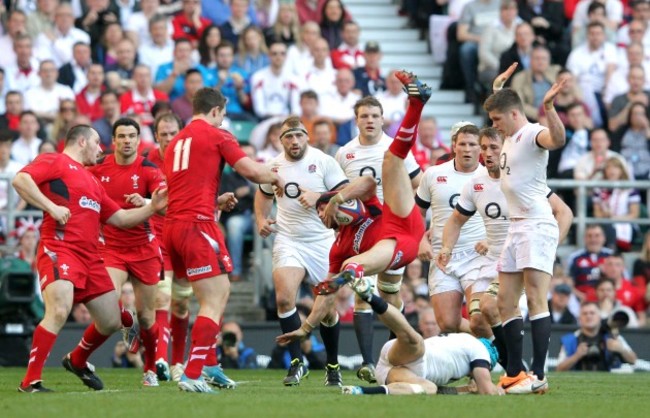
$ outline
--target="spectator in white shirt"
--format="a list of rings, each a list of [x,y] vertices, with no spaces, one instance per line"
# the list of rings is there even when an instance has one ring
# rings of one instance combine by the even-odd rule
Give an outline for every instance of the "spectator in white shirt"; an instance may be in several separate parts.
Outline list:
[[[6,72],[6,82],[9,90],[15,90],[24,94],[29,88],[40,85],[40,79],[37,73],[38,63],[37,59],[33,57],[33,53],[32,40],[26,35],[18,35],[14,41],[13,50],[16,57],[16,61],[14,65],[5,68]],[[0,58],[7,52],[0,49]]]
[[[73,57],[71,61],[59,68],[59,75],[57,82],[72,88],[75,93],[77,93],[85,87],[88,81],[88,72],[92,64],[90,44],[79,42],[73,46]]]
[[[612,73],[616,70],[617,62],[616,48],[613,44],[605,42],[604,24],[598,22],[593,22],[588,25],[587,32],[587,42],[573,50],[570,54],[567,61],[567,68],[575,75],[584,94],[584,99],[590,109],[595,126],[602,126],[604,106],[602,102],[602,94]]]
[[[321,38],[320,28],[316,22],[310,21],[304,24],[300,29],[300,41],[290,46],[287,53],[287,65],[289,66],[288,70],[294,74],[302,76],[305,72],[305,69],[310,67],[313,62],[313,49],[317,40]],[[331,67],[331,59],[329,59],[329,43],[328,45],[328,59]]]
[[[170,31],[167,17],[156,13],[149,21],[148,30],[149,37],[140,41],[138,52],[139,62],[148,66],[152,69],[152,74],[156,75],[160,65],[173,61],[174,43],[170,37]]]
[[[160,2],[159,0],[141,0],[140,3],[141,11],[135,12],[130,15],[125,25],[126,35],[132,38],[135,43],[140,46],[144,45],[152,41],[151,32],[150,33],[151,22],[159,12]],[[170,20],[165,17],[164,21],[167,27],[167,33],[168,39],[171,39],[171,34],[173,30],[173,27]]]
[[[39,86],[30,88],[25,94],[25,109],[33,111],[40,119],[48,123],[53,122],[59,109],[59,102],[64,99],[75,100],[75,96],[73,91],[70,87],[57,83],[58,73],[57,68],[52,60],[46,60],[40,63],[39,74],[42,83]]]
[[[596,2],[603,3],[606,11],[606,25],[611,29],[616,30],[623,20],[623,3],[619,0],[580,0],[575,9],[572,22],[573,30],[575,31],[581,27],[588,26],[588,10],[591,3]]]
[[[331,63],[329,45],[324,38],[320,38],[315,41],[311,50],[313,58],[313,63],[308,68],[304,74],[303,91],[312,90],[316,92],[319,97],[334,93],[335,89],[335,84],[336,72]]]
[[[621,46],[625,46],[631,43],[633,35],[632,31],[632,22],[636,21],[643,24],[643,32],[641,33],[642,41],[646,49],[650,48],[650,32],[647,24],[650,19],[650,3],[646,0],[637,0],[629,2],[632,9],[632,20],[627,24],[621,26],[617,33],[617,44]]]
[[[5,26],[5,34],[0,37],[0,67],[7,69],[8,68],[16,64],[17,57],[14,48],[17,37],[26,36],[26,16],[24,12],[18,9],[15,9],[8,13],[8,14]]]
[[[74,18],[71,6],[67,3],[63,3],[56,8],[54,30],[41,33],[36,39],[35,43],[36,55],[41,60],[48,59],[52,59],[58,68],[70,62],[73,57],[72,51],[75,44],[79,42],[90,44],[90,36],[82,30],[74,27]]]
[[[389,75],[386,78],[386,90],[379,93],[375,96],[382,106],[385,124],[388,126],[396,122],[400,123],[406,111],[407,95],[403,90],[401,82],[395,77],[395,71],[391,71]]]
[[[320,99],[320,115],[330,118],[334,123],[341,124],[351,121],[355,117],[354,110],[354,105],[362,97],[353,91],[355,84],[355,79],[351,69],[344,68],[337,71],[335,81],[336,89],[335,93],[323,95]]]
[[[12,144],[12,135],[10,131],[2,131],[0,134],[0,174],[4,174],[14,176],[24,167],[24,165],[10,159]],[[7,180],[0,180],[0,210],[4,210],[7,209],[8,197],[8,188],[11,183],[12,177]],[[17,194],[15,194],[15,202],[16,206],[20,200]]]
[[[270,65],[254,73],[251,79],[253,108],[257,117],[264,119],[273,116],[288,115],[293,113],[299,115],[300,109],[300,89],[293,75],[286,73],[283,69],[286,59],[287,48],[285,44],[279,41],[271,44],[269,48]]]
[[[603,98],[605,105],[609,108],[614,98],[629,91],[630,87],[628,80],[628,75],[630,68],[638,66],[642,67],[646,74],[650,74],[650,61],[644,59],[644,46],[640,43],[633,43],[627,46],[624,60],[619,58],[616,69],[611,76],[604,93]],[[644,76],[643,80],[644,86],[644,90],[650,90],[650,78]]]
[[[30,111],[23,111],[20,117],[19,132],[19,136],[12,145],[11,152],[11,158],[15,161],[24,165],[29,164],[38,154],[39,145],[44,141],[36,136],[39,129],[39,123],[36,114]]]

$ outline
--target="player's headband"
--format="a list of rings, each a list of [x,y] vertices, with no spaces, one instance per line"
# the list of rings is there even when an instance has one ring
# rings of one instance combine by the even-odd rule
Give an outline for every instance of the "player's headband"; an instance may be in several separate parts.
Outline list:
[[[287,135],[291,133],[295,133],[299,132],[305,134],[303,135],[307,135],[307,131],[304,128],[300,127],[293,127],[295,128],[290,128],[286,130],[281,133],[280,138],[281,139],[286,135]]]

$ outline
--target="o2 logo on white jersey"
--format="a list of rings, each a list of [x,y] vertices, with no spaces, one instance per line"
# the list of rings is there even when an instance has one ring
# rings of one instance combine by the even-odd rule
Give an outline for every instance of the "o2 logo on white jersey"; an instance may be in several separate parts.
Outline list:
[[[510,168],[511,167],[507,166],[507,155],[506,153],[502,153],[500,156],[500,163],[499,165],[501,170],[504,171],[505,171],[506,175],[510,175]]]
[[[373,167],[369,166],[364,166],[366,167],[361,168],[359,172],[359,177],[366,175],[373,177],[376,181],[377,185],[381,185],[382,181],[381,177],[376,177],[376,171]]]
[[[498,219],[507,220],[506,216],[502,216],[501,213],[501,209],[499,204],[495,202],[491,202],[485,206],[485,212],[486,216],[492,219]]]
[[[449,204],[452,209],[455,209],[458,199],[460,195],[459,193],[454,193],[456,194],[452,194],[449,199]]]
[[[289,198],[294,199],[298,198],[301,194],[301,192],[299,184],[295,182],[290,182],[285,184],[284,191],[285,196]]]
[[[99,213],[101,209],[101,205],[97,202],[91,199],[90,199],[86,196],[82,196],[79,201],[79,206],[83,208],[90,209]]]

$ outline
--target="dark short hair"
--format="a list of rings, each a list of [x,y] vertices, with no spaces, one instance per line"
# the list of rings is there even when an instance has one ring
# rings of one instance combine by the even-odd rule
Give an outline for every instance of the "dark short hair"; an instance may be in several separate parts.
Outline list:
[[[303,91],[300,95],[300,99],[313,99],[317,101],[319,100],[318,95],[314,90],[305,90],[307,91]]]
[[[12,143],[14,139],[15,135],[11,130],[7,129],[3,129],[1,130],[0,131],[0,144],[8,143]]]
[[[187,79],[190,75],[197,74],[199,74],[203,80],[203,76],[202,74],[199,70],[195,68],[190,68],[192,69],[187,70],[185,74],[185,78]]]
[[[235,47],[233,43],[227,40],[223,40],[216,46],[215,51],[216,52],[217,52],[223,48],[229,48],[233,50],[234,52],[235,48]]]
[[[202,88],[196,92],[192,102],[193,110],[193,115],[206,114],[210,112],[213,108],[218,107],[222,109],[226,106],[226,98],[220,91],[212,88]]]
[[[190,40],[189,39],[185,37],[183,37],[176,39],[174,42],[174,49],[179,45],[185,43],[192,44]]]
[[[359,108],[364,106],[369,107],[379,107],[382,115],[383,115],[383,107],[379,101],[373,96],[367,96],[355,102],[354,109],[355,117],[358,116],[358,112]]]
[[[605,28],[604,24],[598,21],[592,21],[587,24],[587,31],[592,28],[594,27],[598,27],[602,29],[604,32]]]
[[[314,131],[317,126],[319,126],[324,125],[331,129],[331,122],[326,119],[318,119],[313,123],[312,128]]]
[[[500,139],[503,141],[503,139],[496,129],[492,127],[485,127],[479,130],[479,142],[484,137]],[[462,128],[458,130],[460,132]]]
[[[153,130],[154,136],[156,135],[160,122],[176,122],[179,128],[179,130],[183,128],[184,125],[183,122],[177,114],[170,112],[169,113],[165,113],[158,115],[154,121]]]
[[[120,118],[113,124],[112,129],[112,136],[115,137],[116,131],[118,127],[123,126],[131,126],[135,128],[138,136],[140,135],[140,125],[133,119],[127,117],[124,117]]]
[[[34,111],[28,110],[24,110],[26,111],[21,112],[19,118],[21,121],[24,116],[30,116],[30,115],[37,119],[38,122],[38,118]]]
[[[116,97],[116,98],[120,98],[119,97],[118,93],[113,90],[106,90],[102,92],[100,96],[100,102],[107,96],[112,95]]]
[[[596,1],[592,1],[589,5],[587,11],[587,13],[588,15],[594,12],[599,9],[602,9],[604,13],[606,9],[604,5],[605,4],[600,3]]]
[[[479,128],[472,124],[468,124],[459,128],[457,132],[453,135],[452,141],[455,141],[461,133],[462,134],[471,135],[475,136],[479,139],[480,139],[479,132],[480,134]]]
[[[606,283],[610,283],[615,289],[616,287],[615,281],[609,278],[603,277],[597,281],[597,282],[594,288],[597,289],[603,284]]]
[[[87,125],[76,125],[70,129],[66,135],[65,142],[65,147],[75,142],[80,138],[89,139],[93,134],[96,134],[96,132],[91,126]]]
[[[489,113],[495,111],[500,113],[504,113],[514,109],[519,110],[523,115],[524,111],[522,101],[518,94],[513,90],[509,88],[505,88],[494,93],[488,97],[484,104],[485,111]]]
[[[172,112],[170,102],[165,100],[159,100],[154,103],[154,104],[151,111],[153,117],[155,118],[159,115],[164,113],[168,113]]]

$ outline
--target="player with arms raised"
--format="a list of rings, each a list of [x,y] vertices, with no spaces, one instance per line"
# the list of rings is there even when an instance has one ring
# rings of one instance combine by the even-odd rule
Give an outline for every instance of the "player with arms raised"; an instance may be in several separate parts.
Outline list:
[[[121,209],[107,194],[96,178],[83,167],[95,165],[100,151],[100,141],[98,133],[88,125],[79,125],[70,129],[66,136],[64,153],[42,154],[17,174],[12,183],[19,195],[28,203],[44,211],[44,215],[37,257],[37,265],[45,307],[45,316],[34,331],[27,372],[18,390],[22,392],[44,392],[51,391],[42,385],[42,369],[59,332],[64,325],[74,303],[85,303],[94,321],[86,330],[79,345],[63,359],[63,366],[81,379],[85,385],[95,390],[103,390],[103,383],[94,372],[94,367],[87,361],[90,355],[122,325],[117,293],[99,255],[99,242],[100,222],[123,228],[129,228],[142,223],[155,212],[164,209],[166,204],[166,192],[154,192],[151,203],[143,207],[127,210]]]
[[[227,163],[243,176],[254,182],[275,185],[278,193],[283,193],[284,184],[280,177],[262,165],[253,161],[240,149],[236,140],[229,132],[218,128],[224,119],[226,99],[219,91],[203,87],[193,97],[193,116],[191,121],[170,143],[165,153],[164,169],[169,191],[169,206],[165,217],[163,234],[164,244],[170,256],[176,277],[189,279],[200,306],[192,331],[190,351],[186,369],[179,382],[179,389],[190,392],[214,392],[206,383],[217,382],[223,378],[221,368],[217,366],[216,351],[216,338],[219,332],[219,326],[227,301],[230,287],[227,273],[231,271],[232,267],[223,236],[215,223],[214,212],[216,199],[223,167]]]
[[[510,89],[501,88],[516,67],[514,63],[506,72],[497,77],[494,84],[494,92],[483,105],[498,132],[505,138],[500,157],[501,188],[507,200],[511,223],[498,266],[500,286],[498,300],[508,354],[508,365],[500,383],[508,393],[523,394],[548,391],[548,382],[543,373],[550,339],[551,323],[547,300],[547,296],[559,239],[559,229],[547,197],[546,172],[549,151],[562,147],[566,143],[565,129],[552,103],[565,82],[555,83],[546,94],[543,100],[549,128],[528,122],[524,112],[523,105],[517,93]],[[527,374],[522,367],[523,333],[523,318],[518,314],[517,303],[524,287],[526,292],[531,326],[533,353],[531,372]]]

